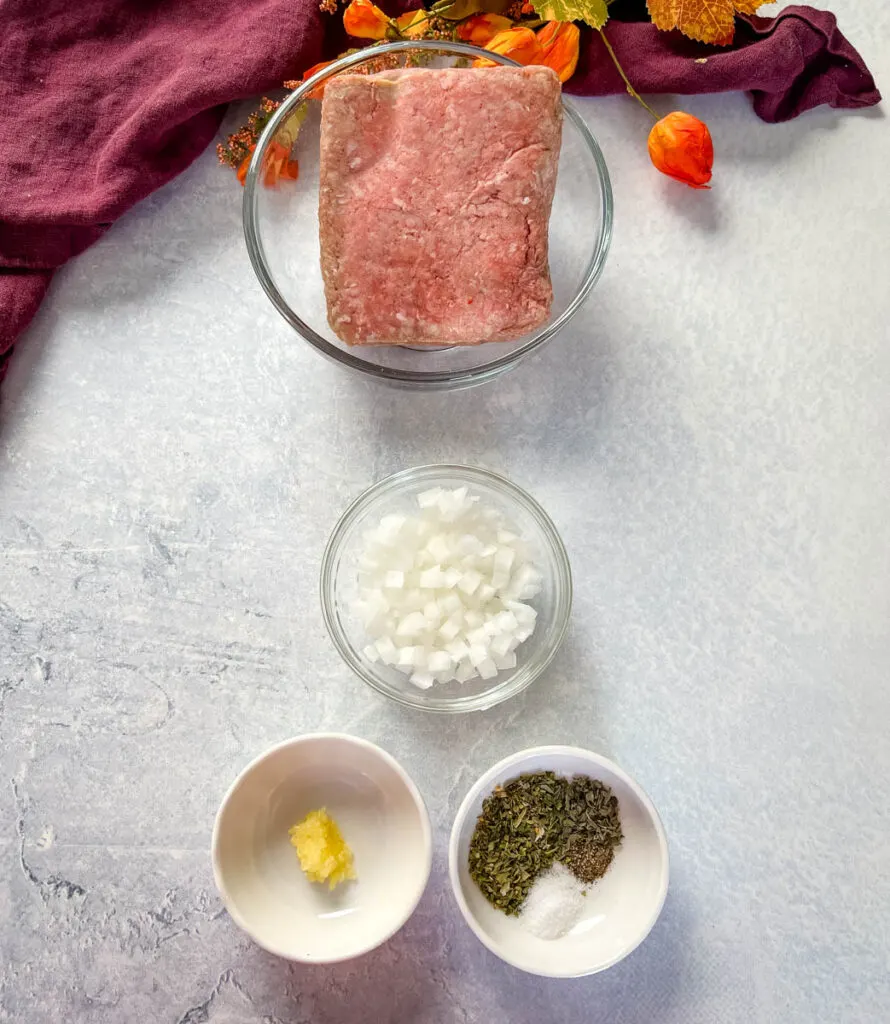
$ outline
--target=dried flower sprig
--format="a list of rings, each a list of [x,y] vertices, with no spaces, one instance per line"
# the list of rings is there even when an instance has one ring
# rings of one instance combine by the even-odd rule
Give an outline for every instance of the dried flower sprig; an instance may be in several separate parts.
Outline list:
[[[226,142],[217,145],[217,153],[221,163],[236,169],[251,155],[260,136],[274,113],[280,107],[281,103],[264,96],[258,109],[250,114],[245,125],[236,132],[229,136]]]

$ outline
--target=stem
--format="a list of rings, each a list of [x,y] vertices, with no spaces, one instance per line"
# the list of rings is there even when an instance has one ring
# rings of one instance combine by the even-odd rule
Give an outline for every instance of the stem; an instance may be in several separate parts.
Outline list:
[[[660,115],[639,95],[630,82],[615,53],[609,41],[606,36],[604,29],[600,27],[599,32],[605,47],[615,67],[625,84],[627,92],[635,99],[653,116],[656,121],[660,120]]]

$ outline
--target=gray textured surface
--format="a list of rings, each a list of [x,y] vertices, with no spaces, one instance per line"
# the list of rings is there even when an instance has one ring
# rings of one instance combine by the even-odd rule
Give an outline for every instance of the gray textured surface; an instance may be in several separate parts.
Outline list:
[[[781,128],[757,123],[743,96],[683,102],[713,125],[718,153],[716,189],[699,195],[658,179],[645,163],[645,117],[622,98],[584,104],[614,173],[617,236],[606,274],[581,319],[543,353],[495,385],[456,395],[418,396],[381,389],[345,374],[298,344],[255,285],[240,239],[239,190],[208,153],[188,174],[141,206],[62,273],[17,356],[2,399],[0,475],[0,925],[0,1021],[299,1024],[587,1021],[605,1024],[872,1021],[887,1019],[888,983],[890,634],[890,371],[888,261],[890,133],[879,114],[839,117],[823,111]],[[356,491],[395,468],[444,458],[479,463],[506,472],[544,501],[562,531],[575,567],[577,597],[571,636],[547,677],[521,697],[489,713],[447,720],[393,708],[349,676],[326,639],[315,593],[321,548],[336,517]],[[495,760],[528,744],[558,741],[586,745],[612,756],[650,791],[666,822],[674,864],[666,909],[647,942],[606,975],[570,983],[520,976],[487,953],[464,926],[449,893],[443,865],[450,820],[469,783]],[[417,914],[391,943],[361,960],[329,969],[289,966],[255,948],[222,912],[211,878],[207,842],[217,802],[234,773],[268,744],[303,730],[344,729],[379,742],[407,765],[427,798],[435,828],[435,873]],[[878,5],[835,5],[885,85],[890,78],[887,20],[870,29]]]

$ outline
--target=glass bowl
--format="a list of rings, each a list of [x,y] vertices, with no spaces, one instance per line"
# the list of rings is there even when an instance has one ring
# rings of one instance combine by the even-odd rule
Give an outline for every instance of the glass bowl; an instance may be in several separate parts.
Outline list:
[[[531,496],[509,480],[482,469],[456,465],[431,465],[406,470],[382,480],[361,494],[342,515],[328,542],[322,560],[320,580],[321,605],[326,627],[339,653],[354,672],[376,690],[401,704],[436,712],[461,712],[488,709],[527,688],[549,665],[566,633],[572,605],[572,578],[567,554],[551,518]],[[363,652],[370,640],[355,609],[358,592],[358,569],[366,531],[377,526],[384,515],[417,511],[416,494],[435,487],[455,489],[464,485],[485,504],[498,510],[527,542],[530,556],[543,578],[540,594],[528,601],[538,612],[533,634],[516,649],[517,663],[513,669],[499,671],[493,679],[436,684],[425,690],[417,688],[404,673],[379,661],[371,662]]]
[[[603,270],[611,236],[612,194],[605,162],[597,142],[572,104],[563,99],[564,121],[557,181],[549,230],[550,268],[554,295],[550,319],[533,332],[514,341],[428,349],[399,346],[346,346],[328,325],[321,269],[318,225],[320,102],[308,101],[306,115],[290,153],[299,163],[299,180],[283,182],[273,189],[261,184],[268,150],[285,123],[323,81],[341,72],[356,69],[391,54],[401,61],[426,50],[424,60],[441,67],[482,56],[501,64],[516,66],[512,60],[464,43],[425,40],[396,42],[368,48],[332,63],[294,91],[273,115],[257,146],[246,177],[243,210],[245,238],[251,262],[265,292],[296,333],[325,356],[346,367],[397,386],[429,390],[466,388],[486,381],[511,368],[554,336],[576,314]],[[369,258],[373,258],[373,238],[369,240]]]

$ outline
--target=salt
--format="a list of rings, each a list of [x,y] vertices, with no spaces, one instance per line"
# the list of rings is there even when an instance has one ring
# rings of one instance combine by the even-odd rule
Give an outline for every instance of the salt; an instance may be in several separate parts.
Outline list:
[[[539,938],[549,940],[557,939],[568,933],[581,917],[585,901],[585,887],[564,864],[557,862],[536,878],[520,911],[519,921],[526,929]]]

